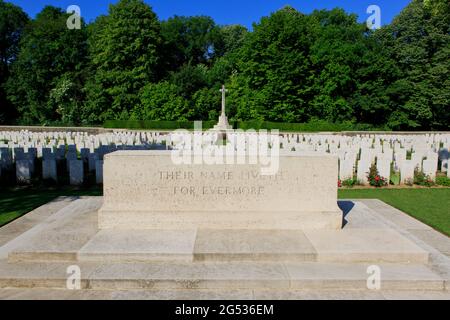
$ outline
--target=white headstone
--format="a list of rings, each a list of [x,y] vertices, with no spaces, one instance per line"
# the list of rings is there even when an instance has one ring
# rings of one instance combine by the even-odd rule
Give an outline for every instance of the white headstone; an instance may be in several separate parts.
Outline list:
[[[400,169],[401,179],[401,183],[404,184],[406,183],[414,180],[414,171],[416,167],[416,163],[411,160],[406,160],[402,162]]]
[[[18,183],[21,184],[27,184],[31,182],[31,177],[32,173],[29,160],[20,160],[16,161],[16,178]]]
[[[70,185],[79,186],[77,185],[82,185],[84,181],[83,162],[82,160],[70,160],[69,165]]]
[[[44,159],[42,162],[42,171],[43,179],[46,180],[52,180],[56,182],[58,180],[57,173],[57,168],[56,159],[47,158],[49,159]]]

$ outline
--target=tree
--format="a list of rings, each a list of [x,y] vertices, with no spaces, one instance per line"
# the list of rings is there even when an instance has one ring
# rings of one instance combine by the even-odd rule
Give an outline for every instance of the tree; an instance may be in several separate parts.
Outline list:
[[[168,71],[175,71],[187,64],[191,65],[204,64],[210,65],[218,53],[215,47],[223,47],[220,30],[212,18],[205,16],[195,16],[191,17],[175,16],[161,23],[162,35],[164,40],[165,66]]]
[[[207,77],[207,73],[208,71],[205,65],[200,65],[192,66],[191,64],[187,64],[182,67],[178,72],[172,74],[171,79],[171,83],[175,84],[178,89],[178,94],[181,95],[187,99],[190,100],[195,92],[200,89],[206,85]]]
[[[6,3],[2,0],[0,0],[0,123],[11,123],[17,115],[17,112],[6,98],[6,93],[3,87],[9,77],[11,64],[16,60],[19,50],[19,43],[24,29],[29,20],[28,16],[23,11],[21,8],[10,3]]]
[[[448,1],[445,7],[441,1],[433,1],[413,0],[394,20],[392,24],[379,31],[376,35],[384,46],[389,49],[388,56],[395,61],[400,69],[400,75],[389,87],[391,105],[393,111],[388,120],[388,125],[395,129],[431,129],[448,128],[450,117],[449,107],[450,103],[450,82],[448,76],[450,69],[450,60],[448,59],[450,51],[450,42],[449,25],[443,22],[449,21]]]
[[[314,33],[307,16],[302,14],[291,7],[286,7],[269,16],[261,19],[260,23],[254,25],[254,31],[246,36],[243,46],[239,53],[238,72],[240,77],[244,78],[241,82],[249,85],[248,92],[259,92],[258,103],[262,103],[254,116],[273,121],[283,121],[288,122],[303,121],[307,119],[307,90],[310,80],[310,63],[308,59],[310,45],[314,38]]]
[[[165,81],[154,84],[148,84],[142,91],[140,95],[140,105],[133,110],[132,117],[133,119],[146,120],[188,120],[193,112],[189,107],[188,102],[181,96],[177,94],[178,88],[173,84]]]
[[[221,27],[220,32],[220,36],[222,41],[217,44],[217,49],[220,56],[223,56],[240,48],[241,48],[245,40],[245,38],[248,33],[247,28],[241,25],[229,25]]]
[[[60,78],[70,79],[77,88],[72,91],[74,94],[73,99],[84,100],[80,92],[82,87],[82,76],[86,62],[86,34],[83,27],[79,30],[69,30],[65,24],[69,15],[58,8],[46,6],[26,28],[19,45],[20,51],[11,68],[11,75],[6,85],[8,97],[21,114],[20,121],[25,124],[47,123],[60,120],[53,104],[49,103],[50,91],[57,86]]]
[[[92,28],[89,44],[92,76],[86,86],[88,98],[83,114],[92,122],[98,122],[108,119],[128,119],[129,113],[139,102],[139,91],[150,82],[158,82],[159,76],[158,64],[160,60],[160,50],[161,42],[160,25],[156,15],[151,8],[141,0],[121,0],[115,5],[111,5],[108,16],[99,17]]]
[[[225,84],[229,89],[227,111],[230,120],[263,120],[285,122],[313,122],[366,123],[375,127],[404,130],[449,129],[450,118],[450,6],[447,0],[413,0],[390,24],[376,31],[370,30],[353,15],[341,9],[315,11],[308,16],[288,6],[260,20],[251,31],[240,25],[218,26],[211,17],[203,16],[176,16],[161,22],[144,0],[120,0],[109,8],[109,15],[101,16],[80,30],[69,30],[66,26],[67,14],[55,7],[47,7],[30,22],[20,8],[0,0],[0,122],[12,119],[14,109],[21,124],[46,124],[54,122],[69,124],[96,124],[108,119],[193,120],[216,119],[220,112],[220,85]]]

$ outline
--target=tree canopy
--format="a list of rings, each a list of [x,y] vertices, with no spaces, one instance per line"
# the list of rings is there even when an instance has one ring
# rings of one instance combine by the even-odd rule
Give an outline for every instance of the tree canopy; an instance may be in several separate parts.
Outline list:
[[[389,24],[376,31],[369,30],[365,23],[358,22],[358,17],[339,9],[315,11],[307,15],[287,6],[261,19],[249,30],[239,25],[219,25],[209,16],[175,16],[161,22],[150,6],[141,0],[120,0],[109,8],[109,12],[88,25],[83,22],[81,30],[69,30],[66,25],[68,15],[61,9],[48,6],[31,21],[20,8],[0,0],[0,123],[45,124],[56,123],[77,125],[99,124],[108,119],[165,120],[213,120],[220,113],[220,86],[225,83],[229,89],[228,116],[233,120],[262,120],[280,122],[305,122],[324,121],[336,123],[360,123],[397,130],[450,129],[450,3],[446,0],[414,0]]]

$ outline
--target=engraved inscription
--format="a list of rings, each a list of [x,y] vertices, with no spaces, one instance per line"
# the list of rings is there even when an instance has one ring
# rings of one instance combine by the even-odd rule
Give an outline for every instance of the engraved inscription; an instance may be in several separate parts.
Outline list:
[[[261,180],[275,180],[273,181],[283,180],[283,174],[281,170],[277,175],[269,176],[262,175],[258,170],[237,172],[227,171],[202,171],[198,172],[178,170],[179,171],[158,171],[160,181],[168,182],[172,181],[181,183],[169,188],[171,195],[192,196],[234,196],[238,195],[249,196],[265,196],[264,185],[254,185]],[[189,183],[196,180],[205,182],[202,184],[189,185]],[[232,185],[223,184],[227,182]],[[236,181],[236,184],[230,182]]]

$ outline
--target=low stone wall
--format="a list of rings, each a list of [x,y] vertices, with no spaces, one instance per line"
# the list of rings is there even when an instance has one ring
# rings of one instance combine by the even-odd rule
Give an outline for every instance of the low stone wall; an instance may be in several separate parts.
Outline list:
[[[34,126],[0,126],[0,131],[19,131],[42,132],[85,132],[89,134],[98,134],[112,132],[117,130],[115,129],[107,129],[100,127],[56,127]]]

